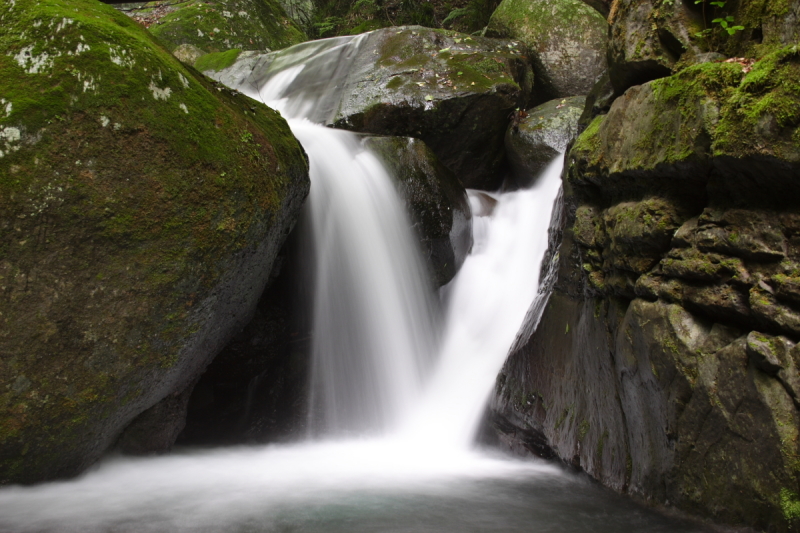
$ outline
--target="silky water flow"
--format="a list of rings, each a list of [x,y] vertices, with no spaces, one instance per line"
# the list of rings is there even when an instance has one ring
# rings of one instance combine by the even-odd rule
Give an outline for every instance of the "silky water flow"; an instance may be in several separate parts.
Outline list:
[[[313,250],[312,439],[296,444],[177,451],[168,456],[149,458],[110,457],[76,480],[0,489],[0,532],[428,532],[440,531],[555,532],[700,532],[701,528],[657,515],[546,462],[514,459],[473,447],[474,437],[494,382],[527,312],[538,295],[540,266],[548,245],[548,229],[560,184],[562,157],[553,161],[531,189],[499,194],[468,191],[473,209],[473,248],[456,277],[435,296],[410,231],[410,223],[388,173],[354,134],[322,126],[336,105],[339,76],[347,70],[363,37],[316,41],[292,47],[234,81],[237,88],[281,111],[309,155],[312,186],[306,212]]]

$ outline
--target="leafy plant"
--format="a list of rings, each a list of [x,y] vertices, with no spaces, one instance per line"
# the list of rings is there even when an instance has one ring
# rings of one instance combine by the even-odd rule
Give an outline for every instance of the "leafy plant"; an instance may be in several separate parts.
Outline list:
[[[727,3],[725,0],[713,0],[709,3],[714,9],[714,15],[720,14],[721,15],[711,20],[712,27],[708,27],[706,23],[706,0],[695,0],[696,5],[702,5],[703,9],[703,20],[705,26],[703,30],[695,34],[696,37],[706,39],[709,45],[709,49],[713,47],[716,34],[724,32],[729,36],[733,35],[738,31],[745,30],[744,26],[734,24],[734,17],[731,15],[726,15],[723,11]]]

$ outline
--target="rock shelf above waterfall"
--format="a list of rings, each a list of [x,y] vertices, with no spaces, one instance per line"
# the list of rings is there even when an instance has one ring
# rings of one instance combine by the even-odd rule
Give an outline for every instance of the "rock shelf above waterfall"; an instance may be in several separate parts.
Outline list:
[[[504,158],[503,137],[512,112],[517,107],[525,107],[530,97],[533,81],[532,70],[525,59],[526,47],[518,41],[485,38],[414,26],[382,29],[353,38],[346,37],[306,43],[272,54],[244,54],[228,69],[205,72],[210,76],[244,92],[252,91],[271,75],[272,65],[284,67],[288,62],[303,65],[294,85],[310,93],[325,94],[327,104],[318,106],[312,120],[357,132],[401,136],[411,136],[423,140],[467,188],[495,189],[501,184]]]

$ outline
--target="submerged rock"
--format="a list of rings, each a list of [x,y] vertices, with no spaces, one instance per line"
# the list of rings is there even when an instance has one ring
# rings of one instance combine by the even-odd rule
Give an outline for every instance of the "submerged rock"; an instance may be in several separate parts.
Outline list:
[[[505,142],[514,185],[521,187],[529,186],[535,178],[556,156],[565,152],[569,144],[578,135],[578,122],[586,101],[585,97],[578,96],[569,98],[553,100],[517,115],[517,119],[513,120],[506,133]]]
[[[76,474],[94,462],[138,415],[166,397],[184,392],[218,351],[249,321],[274,259],[309,188],[306,157],[279,114],[239,94],[216,89],[172,57],[139,25],[112,8],[92,0],[46,1],[18,0],[0,6],[0,82],[0,250],[0,460],[0,483],[31,482]],[[146,425],[163,428],[161,449],[175,436],[169,422],[171,409],[162,409]]]
[[[233,49],[248,50],[274,50],[284,48],[308,39],[292,19],[288,17],[278,0],[218,0],[212,3],[199,0],[190,0],[167,6],[166,14],[149,26],[149,30],[172,51],[183,45],[191,45],[206,53],[215,52],[222,52]],[[147,8],[134,12],[137,16],[147,15]]]
[[[500,186],[504,160],[503,137],[513,109],[527,103],[532,83],[532,72],[524,59],[525,48],[518,42],[469,36],[450,31],[411,26],[388,28],[361,35],[305,43],[278,53],[263,55],[244,55],[228,68],[208,74],[232,87],[246,91],[263,85],[272,65],[305,65],[289,88],[316,102],[312,120],[357,132],[419,138],[430,147],[443,164],[452,171],[465,187],[493,189]]]
[[[472,216],[465,189],[450,171],[441,164],[431,150],[422,142],[413,138],[391,137],[365,137],[364,145],[381,159],[390,173],[397,181],[398,189],[412,218],[414,229],[436,286],[442,286],[451,280],[463,263],[472,246]]]
[[[487,28],[487,35],[521,40],[528,46],[536,78],[535,101],[539,103],[550,99],[587,94],[607,69],[606,50],[608,42],[608,25],[603,16],[580,0],[503,0],[493,14]]]

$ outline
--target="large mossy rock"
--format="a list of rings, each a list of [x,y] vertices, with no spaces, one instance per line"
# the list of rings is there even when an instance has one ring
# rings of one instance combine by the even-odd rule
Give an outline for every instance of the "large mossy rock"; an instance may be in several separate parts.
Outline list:
[[[308,191],[307,159],[280,115],[242,95],[214,89],[181,64],[130,18],[94,0],[17,0],[0,6],[0,104],[0,318],[0,483],[29,482],[76,474],[96,460],[115,440],[132,419],[167,396],[183,392],[227,341],[249,321],[274,259]]]
[[[615,102],[606,116],[595,118],[576,143],[572,153],[578,166],[570,177],[574,186],[599,197],[621,197],[640,187],[651,188],[654,184],[636,178],[646,171],[661,176],[656,187],[674,194],[706,195],[697,187],[684,188],[686,184],[708,182],[709,193],[722,201],[775,206],[793,206],[800,195],[800,183],[796,178],[800,163],[800,50],[791,45],[770,54],[754,64],[748,73],[740,63],[708,63],[687,68],[676,75],[633,88]]]
[[[149,27],[150,31],[172,51],[181,46],[189,45],[207,53],[216,52],[223,52],[234,49],[243,50],[278,50],[305,41],[307,37],[292,19],[288,17],[278,0],[217,0],[210,2],[199,0],[189,0],[171,5],[167,8],[169,12]]]
[[[397,183],[398,190],[411,217],[418,240],[435,284],[440,287],[450,281],[463,263],[472,246],[472,216],[465,189],[451,172],[440,163],[433,152],[422,142],[414,138],[369,136],[364,139],[364,145],[373,153],[378,156]]]
[[[608,25],[604,17],[580,0],[503,0],[493,14],[487,28],[487,35],[499,37],[518,39],[526,44],[530,52],[536,78],[535,101],[539,103],[552,99],[587,94],[607,69],[606,52],[608,41]]]
[[[568,155],[565,176],[566,213],[556,287],[536,332],[520,340],[499,380],[492,410],[503,440],[512,447],[556,457],[578,466],[611,488],[727,523],[780,532],[796,532],[800,515],[800,348],[800,185],[800,51],[792,45],[768,54],[748,71],[739,63],[702,64],[628,90],[576,140]]]
[[[511,176],[516,186],[529,186],[538,175],[554,158],[563,153],[578,134],[578,121],[584,109],[586,98],[582,96],[552,100],[518,115],[517,119],[513,121],[506,133],[505,144],[511,169]]]
[[[418,138],[431,148],[443,164],[453,172],[465,187],[495,189],[501,185],[504,160],[503,138],[513,110],[526,105],[532,85],[532,73],[524,58],[526,49],[518,42],[469,36],[450,31],[411,26],[382,29],[355,37],[345,37],[304,43],[278,53],[263,55],[243,54],[230,68],[206,73],[232,87],[244,91],[260,88],[273,74],[273,68],[304,65],[287,90],[289,95],[304,97],[301,107],[314,108],[310,120],[357,132]]]

